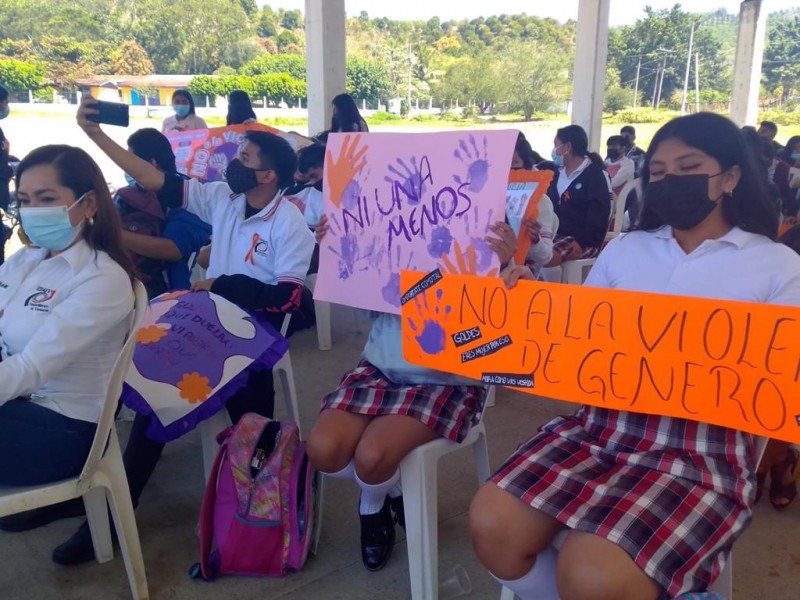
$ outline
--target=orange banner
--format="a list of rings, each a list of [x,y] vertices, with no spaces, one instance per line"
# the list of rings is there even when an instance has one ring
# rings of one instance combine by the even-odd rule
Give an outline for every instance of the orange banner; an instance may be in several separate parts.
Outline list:
[[[614,409],[684,418],[798,443],[800,439],[800,310],[796,307],[726,301],[524,281],[509,291],[498,278],[404,271],[401,275],[403,331],[404,356],[412,363],[559,400]]]

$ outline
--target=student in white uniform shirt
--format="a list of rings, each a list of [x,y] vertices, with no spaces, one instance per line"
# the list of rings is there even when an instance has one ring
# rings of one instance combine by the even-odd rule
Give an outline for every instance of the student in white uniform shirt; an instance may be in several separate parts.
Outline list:
[[[78,475],[87,457],[105,399],[109,376],[126,337],[133,304],[132,280],[135,268],[122,246],[120,220],[99,167],[82,149],[66,146],[44,146],[33,151],[21,161],[15,174],[21,232],[26,245],[0,266],[0,486],[27,486],[47,483]]]

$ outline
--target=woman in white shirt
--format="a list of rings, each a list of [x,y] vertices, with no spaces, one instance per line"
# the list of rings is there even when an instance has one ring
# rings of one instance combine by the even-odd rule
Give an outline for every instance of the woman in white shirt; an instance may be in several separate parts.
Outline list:
[[[196,107],[191,93],[185,89],[178,89],[173,93],[172,100],[172,105],[174,114],[164,119],[161,130],[163,134],[208,128],[207,124],[201,117],[197,116],[195,111]]]
[[[484,565],[519,597],[527,600],[557,598],[653,600],[706,590],[727,562],[732,545],[751,521],[756,486],[754,449],[749,433],[687,420],[586,406],[571,416],[556,418],[520,447],[476,495],[470,511],[473,546]],[[672,120],[658,131],[647,153],[643,173],[646,192],[639,229],[613,240],[602,252],[584,285],[647,292],[795,306],[800,305],[800,256],[775,241],[779,213],[770,199],[740,131],[729,119],[706,112]],[[508,285],[532,275],[529,269],[518,267],[505,274]],[[558,554],[550,543],[565,528],[569,533]]]
[[[0,268],[0,486],[27,486],[51,482],[78,475],[86,460],[104,402],[110,373],[127,334],[133,303],[132,281],[135,269],[121,242],[120,220],[99,167],[83,149],[63,145],[39,147],[23,159],[17,168],[16,181],[21,236],[26,246],[10,257]]]

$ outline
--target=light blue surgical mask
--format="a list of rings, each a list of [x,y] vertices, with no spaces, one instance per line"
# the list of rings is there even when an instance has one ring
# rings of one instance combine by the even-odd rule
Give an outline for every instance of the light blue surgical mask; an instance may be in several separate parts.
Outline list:
[[[790,156],[792,160],[796,162],[799,161],[800,161],[800,152],[792,152]]]
[[[70,206],[36,207],[21,207],[19,211],[20,219],[25,233],[34,245],[53,251],[61,251],[71,246],[83,229],[83,223],[73,227],[70,221],[69,211],[86,197],[86,193]]]
[[[8,117],[10,112],[10,108],[7,104],[1,109],[0,110],[0,120],[2,120]]]
[[[564,165],[564,159],[563,155],[558,155],[557,150],[564,144],[561,144],[554,147],[551,152],[551,157],[556,166],[560,168]]]
[[[125,179],[129,186],[133,187],[137,186],[137,182],[132,176],[127,173],[124,174]]]
[[[185,118],[189,114],[190,110],[190,106],[186,105],[178,104],[173,106],[174,111],[177,117],[181,118]]]

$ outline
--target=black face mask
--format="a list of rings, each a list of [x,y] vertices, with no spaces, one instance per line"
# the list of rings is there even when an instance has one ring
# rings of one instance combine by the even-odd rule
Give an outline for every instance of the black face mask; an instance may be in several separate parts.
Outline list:
[[[321,178],[315,183],[314,183],[312,187],[316,190],[322,192],[323,190],[323,179]]]
[[[621,152],[617,149],[608,149],[607,152],[607,157],[611,160],[617,160],[620,156]]]
[[[246,167],[237,157],[228,164],[226,171],[226,179],[229,186],[234,194],[243,194],[259,186],[256,173],[261,170]]]
[[[677,230],[689,230],[694,228],[710,215],[717,205],[719,198],[715,201],[709,198],[709,179],[722,173],[712,176],[703,174],[691,175],[677,175],[667,174],[661,179],[648,184],[645,195],[645,204],[651,209],[668,225]]]

